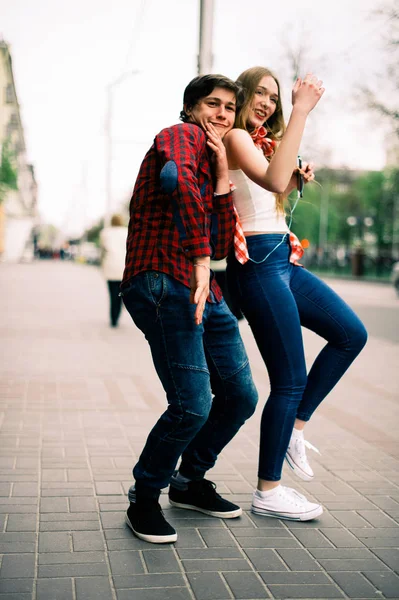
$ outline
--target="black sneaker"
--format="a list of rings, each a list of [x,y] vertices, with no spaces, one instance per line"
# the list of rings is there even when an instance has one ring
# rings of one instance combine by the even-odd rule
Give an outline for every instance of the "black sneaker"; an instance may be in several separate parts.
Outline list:
[[[223,518],[234,518],[242,515],[242,509],[238,506],[222,498],[216,491],[216,485],[212,482],[205,479],[198,481],[189,481],[186,485],[186,489],[179,489],[171,484],[169,488],[169,501],[172,506],[198,511],[211,516]]]
[[[175,530],[165,519],[160,505],[157,500],[149,499],[144,503],[133,503],[131,502],[126,514],[126,523],[137,537],[145,541],[153,543],[168,543],[177,541],[177,534]]]

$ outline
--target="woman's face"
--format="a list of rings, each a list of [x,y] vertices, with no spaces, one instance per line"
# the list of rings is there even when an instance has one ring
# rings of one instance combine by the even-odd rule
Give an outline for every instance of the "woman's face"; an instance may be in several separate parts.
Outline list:
[[[276,81],[272,76],[266,75],[259,82],[254,94],[248,118],[248,124],[252,127],[256,128],[262,125],[272,116],[276,109],[278,100],[278,87]]]

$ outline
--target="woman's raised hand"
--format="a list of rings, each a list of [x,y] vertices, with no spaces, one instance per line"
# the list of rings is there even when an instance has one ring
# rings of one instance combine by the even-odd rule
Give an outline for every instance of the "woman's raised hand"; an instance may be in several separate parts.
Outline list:
[[[301,109],[308,113],[314,108],[324,93],[325,89],[323,86],[323,82],[311,73],[308,73],[304,79],[298,78],[294,85],[292,92],[292,101],[293,107]]]

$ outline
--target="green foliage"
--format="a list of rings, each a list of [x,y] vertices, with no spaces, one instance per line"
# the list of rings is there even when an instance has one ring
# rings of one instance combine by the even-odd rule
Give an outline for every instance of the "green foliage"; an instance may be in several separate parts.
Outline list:
[[[17,189],[17,170],[14,166],[14,155],[9,146],[9,142],[5,141],[2,146],[0,169],[0,204],[4,199],[6,194],[9,189]]]
[[[340,246],[351,247],[360,241],[364,241],[366,233],[371,234],[365,238],[376,240],[372,244],[377,251],[392,250],[396,230],[396,240],[399,235],[399,203],[397,197],[399,186],[399,169],[393,169],[382,171],[359,173],[347,170],[337,170],[323,169],[316,175],[320,185],[312,184],[305,185],[304,198],[299,201],[294,213],[292,229],[300,239],[307,238],[314,249],[320,245],[321,232],[324,224],[320,225],[321,213],[324,209],[325,232],[328,246]],[[294,192],[291,204],[296,200]]]

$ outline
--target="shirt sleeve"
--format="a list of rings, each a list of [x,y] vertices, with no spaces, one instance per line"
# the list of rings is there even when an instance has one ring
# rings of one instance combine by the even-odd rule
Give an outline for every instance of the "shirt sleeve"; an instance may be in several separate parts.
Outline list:
[[[199,256],[210,256],[214,253],[210,241],[210,235],[208,221],[202,201],[197,174],[199,167],[199,163],[203,156],[206,142],[204,132],[197,126],[179,125],[162,130],[155,138],[155,145],[161,164],[160,181],[162,190],[170,196],[172,204],[173,218],[179,233],[180,242],[189,259]]]
[[[234,242],[234,237],[236,222],[233,203],[232,192],[225,194],[215,195],[213,203],[213,210],[211,232],[211,240],[214,251],[212,257],[213,259],[218,260],[225,258],[228,254]]]

